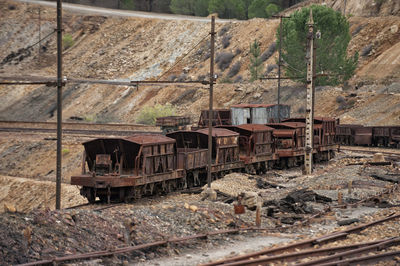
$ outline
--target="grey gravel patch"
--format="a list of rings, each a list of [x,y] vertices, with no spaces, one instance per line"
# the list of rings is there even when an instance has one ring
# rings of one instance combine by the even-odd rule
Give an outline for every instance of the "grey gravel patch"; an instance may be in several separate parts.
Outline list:
[[[236,256],[251,252],[258,251],[266,248],[271,245],[289,241],[293,238],[285,237],[259,236],[255,237],[250,237],[239,241],[237,240],[233,241],[228,237],[225,239],[228,243],[217,247],[213,246],[203,249],[197,253],[193,250],[184,253],[179,256],[158,258],[141,263],[141,262],[133,264],[135,265],[146,266],[155,265],[190,266],[222,259],[228,256]]]

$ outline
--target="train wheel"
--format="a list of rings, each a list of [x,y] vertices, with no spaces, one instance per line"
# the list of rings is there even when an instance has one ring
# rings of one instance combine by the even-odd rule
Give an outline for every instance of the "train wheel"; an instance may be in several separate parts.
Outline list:
[[[84,196],[88,199],[89,203],[93,204],[93,202],[94,204],[96,199],[95,196],[94,189],[92,188],[83,188],[84,190]]]
[[[187,173],[186,182],[186,187],[188,188],[192,188],[194,185],[195,184],[194,179],[193,173],[189,172],[191,173]]]

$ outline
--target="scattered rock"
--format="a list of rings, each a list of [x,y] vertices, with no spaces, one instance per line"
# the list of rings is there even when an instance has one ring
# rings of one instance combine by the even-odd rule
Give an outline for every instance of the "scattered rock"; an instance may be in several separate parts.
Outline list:
[[[360,222],[360,220],[356,218],[351,218],[353,219],[348,219],[339,221],[336,223],[340,226],[349,225],[355,223]]]
[[[6,204],[4,204],[4,210],[5,212],[14,213],[16,212],[16,208],[12,205]]]

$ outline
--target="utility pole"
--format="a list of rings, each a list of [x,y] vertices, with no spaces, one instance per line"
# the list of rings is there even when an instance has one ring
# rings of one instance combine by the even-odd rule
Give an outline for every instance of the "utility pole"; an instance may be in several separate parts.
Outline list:
[[[305,155],[305,170],[307,175],[310,175],[312,173],[313,163],[313,139],[314,110],[314,100],[315,82],[314,84],[315,71],[314,34],[314,24],[312,12],[312,9],[310,9],[310,16],[308,24],[307,43],[307,51],[306,55],[307,63],[307,87],[306,110],[306,132]]]
[[[212,132],[213,110],[213,95],[214,73],[214,58],[215,32],[215,16],[211,16],[211,30],[210,35],[211,33],[210,58],[210,67],[209,86],[210,84],[209,93],[209,109],[208,116],[209,114],[208,129],[208,162],[207,181],[208,189],[211,189],[211,183],[212,161]]]
[[[38,10],[38,14],[39,26],[38,24],[39,28],[38,36],[39,38],[39,42],[38,57],[38,64],[40,64],[40,60],[41,48],[41,9],[39,6]]]
[[[62,155],[61,151],[62,147],[62,85],[63,87],[62,80],[62,0],[57,0],[57,147],[56,170],[56,209],[61,209],[61,183],[62,177],[61,173],[62,167]]]

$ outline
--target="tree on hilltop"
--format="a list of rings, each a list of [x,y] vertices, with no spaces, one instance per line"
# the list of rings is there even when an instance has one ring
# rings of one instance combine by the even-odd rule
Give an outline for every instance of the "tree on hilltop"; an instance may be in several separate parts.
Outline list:
[[[304,8],[292,14],[290,18],[283,20],[282,51],[283,66],[288,77],[304,77],[303,82],[305,82],[306,72],[306,51],[309,14],[311,7],[314,20],[314,32],[321,32],[320,38],[316,38],[314,44],[316,47],[316,60],[315,65],[317,74],[327,74],[325,75],[319,75],[316,81],[316,85],[335,85],[343,83],[352,77],[357,66],[358,58],[358,53],[350,57],[347,56],[347,48],[351,37],[349,31],[349,24],[347,20],[344,16],[330,8],[318,5],[313,5],[310,7]],[[278,46],[279,44],[279,27],[277,32]]]

